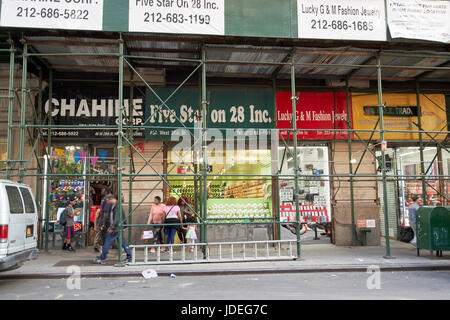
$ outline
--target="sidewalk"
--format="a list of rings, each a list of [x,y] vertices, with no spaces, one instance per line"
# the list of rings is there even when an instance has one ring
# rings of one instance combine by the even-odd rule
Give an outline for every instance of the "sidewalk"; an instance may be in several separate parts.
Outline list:
[[[131,266],[119,267],[115,266],[117,259],[117,250],[112,250],[105,265],[96,265],[91,262],[96,254],[91,248],[77,251],[73,253],[60,250],[48,252],[42,252],[37,260],[25,262],[22,267],[0,273],[0,279],[15,278],[63,278],[69,276],[67,267],[74,265],[79,266],[83,277],[139,276],[142,271],[149,268],[154,269],[162,276],[168,276],[173,273],[178,276],[183,275],[215,275],[254,273],[289,273],[312,272],[365,272],[369,266],[377,266],[383,271],[432,270],[450,270],[450,252],[443,252],[443,257],[431,256],[428,251],[422,250],[420,258],[416,256],[416,250],[412,245],[396,241],[391,241],[391,253],[396,259],[385,259],[385,246],[371,247],[339,247],[329,244],[306,244],[302,246],[302,259],[281,261],[264,261],[221,263],[209,263],[166,265]]]

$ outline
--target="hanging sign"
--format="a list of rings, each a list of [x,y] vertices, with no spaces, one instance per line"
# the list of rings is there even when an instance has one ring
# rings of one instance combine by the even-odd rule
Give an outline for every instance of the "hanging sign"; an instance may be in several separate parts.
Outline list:
[[[56,29],[91,30],[102,30],[103,26],[103,0],[64,0],[42,1],[16,0],[1,0],[1,19],[0,25],[7,27],[35,28]]]
[[[373,0],[369,1],[351,0],[297,0],[298,20],[298,38],[323,39],[350,40],[361,40],[386,41],[386,30],[385,7],[384,0]]]
[[[330,129],[348,129],[347,121],[348,119],[346,97],[346,93],[325,93],[301,92],[297,94],[298,98],[297,105],[297,127],[300,131],[296,132],[299,140],[335,140],[347,139],[347,132],[340,132],[330,131]],[[291,122],[292,118],[292,101],[290,92],[278,92],[276,96],[277,112],[277,129],[287,129],[292,128]],[[293,140],[293,131],[280,130],[280,135],[285,139]],[[313,131],[301,131],[301,129],[318,129]]]
[[[401,38],[420,39],[439,42],[450,43],[450,1],[422,0],[387,0],[388,25],[392,38]]]
[[[117,129],[101,129],[100,126],[116,126],[119,122],[119,116],[120,104],[117,95],[117,88],[105,86],[84,87],[82,86],[77,87],[54,85],[52,105],[48,98],[48,88],[44,95],[44,110],[45,114],[49,114],[51,109],[52,120],[53,124],[60,125],[79,125],[81,128],[61,128],[52,130],[52,137],[58,139],[65,139],[69,138],[78,139],[92,139],[113,140],[117,139]],[[132,102],[128,98],[130,90],[124,90],[124,102],[123,125],[127,125],[129,121],[129,115],[132,111],[133,125],[137,127],[142,125],[144,109],[144,97],[135,96]],[[145,132],[139,128],[133,131],[134,138],[143,138]],[[42,133],[47,136],[47,129]]]
[[[383,101],[385,104],[384,111],[384,130],[407,130],[412,132],[385,132],[385,138],[387,141],[392,140],[408,140],[419,141],[419,134],[413,132],[419,130],[414,123],[418,124],[418,116],[419,110],[417,106],[417,98],[416,94],[383,94]],[[435,94],[428,94],[424,95],[420,95],[421,120],[423,129],[429,131],[442,131],[446,129],[446,110],[445,95]],[[374,94],[371,95],[362,93],[353,95],[352,100],[354,129],[365,130],[379,130],[379,124],[376,129],[375,127],[379,118],[379,107],[374,108],[378,103],[378,95]],[[428,141],[433,139],[440,140],[445,140],[446,133],[440,134],[432,133],[422,135],[423,139]],[[359,137],[363,139],[369,139],[372,134],[368,132],[358,132]],[[371,139],[380,140],[380,133],[374,133]]]
[[[223,129],[236,129],[240,130],[253,129],[260,132],[265,131],[273,127],[274,112],[273,107],[274,96],[272,90],[262,89],[238,89],[234,90],[217,88],[210,88],[207,93],[208,101],[208,128]],[[200,126],[201,105],[199,99],[199,92],[197,88],[184,88],[173,94],[174,88],[163,88],[157,90],[158,96],[164,100],[171,96],[164,107],[161,102],[152,92],[147,92],[145,115],[145,125],[155,127],[151,129],[146,129],[146,138],[170,138],[174,128],[193,128],[196,124]]]
[[[225,0],[129,0],[129,32],[152,32],[165,33],[188,34],[200,34],[225,35]]]

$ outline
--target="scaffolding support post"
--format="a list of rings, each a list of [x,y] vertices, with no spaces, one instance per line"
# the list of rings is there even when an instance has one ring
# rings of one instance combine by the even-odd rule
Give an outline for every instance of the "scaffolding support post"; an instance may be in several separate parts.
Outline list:
[[[41,125],[42,121],[42,102],[43,96],[42,98],[43,82],[43,73],[42,69],[39,69],[39,87],[37,111],[37,120]],[[36,187],[35,198],[36,207],[39,213],[40,204],[41,200],[40,201],[41,191],[41,176],[36,176]],[[36,143],[38,144],[37,157],[37,162],[40,162],[42,154],[41,149],[41,129],[37,129],[38,134]],[[38,243],[41,243],[41,237],[42,233],[38,233]],[[40,222],[42,221],[42,209],[40,214],[37,216],[41,219],[37,220]],[[41,174],[42,172],[41,166],[39,164],[38,169],[38,173]],[[39,224],[38,231],[41,227],[41,224]]]
[[[297,257],[300,258],[301,256],[301,250],[300,227],[301,229],[300,214],[298,196],[299,192],[298,179],[298,152],[297,148],[298,143],[297,138],[297,112],[296,114],[297,104],[296,86],[295,77],[296,77],[294,59],[294,54],[291,57],[291,91],[292,113],[293,141],[294,169],[294,198],[296,214],[296,231],[297,243],[296,241]]]
[[[49,90],[48,105],[49,103],[48,112],[48,118],[49,126],[47,132],[47,157],[51,158],[46,160],[49,162],[50,166],[47,166],[48,170],[52,170],[51,162],[52,152],[52,130],[51,130],[53,119],[52,115],[53,109],[53,71],[51,68],[49,71]],[[47,196],[45,200],[45,207],[46,205],[45,214],[45,226],[44,247],[45,251],[48,251],[49,231],[50,204],[50,199],[51,181],[49,181],[47,176],[47,193],[46,191]]]
[[[117,196],[118,210],[119,227],[118,236],[118,263],[119,265],[123,264],[122,249],[123,236],[122,205],[122,181],[123,159],[123,155],[122,151],[123,147],[122,133],[123,127],[123,110],[124,106],[123,99],[123,77],[124,55],[124,45],[122,35],[120,35],[119,44],[119,104],[118,127],[118,164],[117,172],[118,188]]]
[[[416,94],[418,113],[419,144],[420,158],[421,179],[422,189],[422,196],[423,204],[427,206],[427,188],[425,178],[425,174],[424,151],[423,139],[422,128],[422,113],[420,93],[420,88],[419,83],[420,82],[416,81]]]
[[[350,181],[350,196],[351,218],[352,244],[353,246],[357,245],[356,233],[355,222],[355,216],[354,193],[354,179],[353,175],[352,152],[352,135],[350,131],[347,132],[348,150],[349,169]],[[350,119],[350,98],[349,81],[347,77],[345,82],[346,88],[346,96],[347,118],[347,126],[349,130],[352,129]]]
[[[202,218],[204,223],[202,229],[202,236],[201,241],[206,244],[207,240],[207,224],[205,223],[207,219],[207,204],[208,198],[207,175],[207,143],[208,107],[207,97],[206,70],[206,49],[204,45],[202,48],[202,58],[201,95],[202,99],[201,103],[202,107],[202,156],[203,160],[202,169],[203,181],[202,186],[203,190],[202,195],[203,199],[202,212]],[[206,258],[206,248],[203,248],[203,254]]]
[[[133,182],[133,178],[130,176],[133,172],[134,167],[133,152],[131,144],[129,150],[129,158],[130,156],[129,165],[129,171],[130,175],[129,180],[129,188],[128,211],[128,215],[129,225],[133,224],[132,216],[132,204],[133,198],[132,194]],[[133,127],[134,117],[134,83],[133,81],[134,73],[130,71],[130,92],[128,108],[129,116],[128,114],[129,121],[129,125]],[[128,135],[131,142],[134,140],[133,135],[133,128],[128,128]],[[128,242],[130,243],[132,240],[132,229],[130,226],[128,229]]]
[[[389,222],[387,195],[386,167],[385,151],[381,147],[381,161],[382,175],[383,197],[383,201],[385,229],[386,254],[383,258],[392,258],[390,250]],[[382,79],[381,58],[379,54],[377,57],[377,73],[378,95],[379,112],[380,138],[381,142],[385,141],[384,124],[384,107],[383,102]]]
[[[14,100],[14,94],[15,60],[15,48],[13,40],[9,40],[10,44],[10,59],[9,82],[9,95],[8,100],[9,98],[8,107],[8,124],[7,147],[7,155],[6,172],[7,178],[9,181],[11,173],[10,168],[12,160],[12,139],[13,133],[12,126],[13,122]]]
[[[273,217],[276,217],[279,221],[280,217],[280,200],[279,181],[279,177],[272,177],[272,193],[273,201],[272,199],[273,213]],[[272,78],[272,91],[274,96],[273,99],[273,114],[276,114],[277,107],[276,102],[277,82],[277,78],[276,73]],[[273,128],[270,135],[271,139],[271,151],[275,150],[278,160],[278,141],[275,142],[273,138],[274,136],[273,131],[277,129],[276,127],[276,123],[274,120],[273,124]],[[272,226],[274,231],[276,228],[276,239],[274,236],[274,240],[281,240],[281,224],[275,224]],[[277,134],[275,137],[279,139]],[[277,166],[277,172],[278,170],[278,164]]]
[[[19,162],[20,160],[19,168],[20,168],[19,180],[22,184],[24,176],[24,158],[25,140],[26,140],[25,136],[26,114],[26,105],[27,83],[27,74],[28,52],[28,44],[23,39],[23,50],[22,59],[23,57],[22,72],[21,106],[20,117],[20,132],[19,155]]]

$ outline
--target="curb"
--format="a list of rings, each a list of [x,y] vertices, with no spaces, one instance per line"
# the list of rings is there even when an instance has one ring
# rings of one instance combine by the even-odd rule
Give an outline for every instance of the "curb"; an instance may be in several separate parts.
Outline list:
[[[322,267],[285,268],[270,268],[248,269],[206,270],[171,270],[157,271],[158,275],[162,277],[170,277],[171,273],[177,276],[213,276],[236,275],[274,274],[318,273],[355,272],[366,272],[370,265],[362,265],[358,266]],[[380,266],[380,272],[430,271],[450,271],[450,264],[442,265],[412,265]],[[42,279],[62,279],[71,277],[74,274],[66,273],[38,273],[36,274],[10,274],[0,275],[0,280]],[[80,274],[81,278],[114,278],[121,277],[142,277],[141,271],[127,271],[123,272],[84,272]]]

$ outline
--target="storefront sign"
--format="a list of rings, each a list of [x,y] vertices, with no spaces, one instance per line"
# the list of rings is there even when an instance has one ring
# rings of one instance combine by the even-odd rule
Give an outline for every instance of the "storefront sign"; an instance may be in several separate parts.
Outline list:
[[[351,0],[336,0],[332,1],[324,0],[297,0],[298,20],[298,34],[299,38],[325,39],[365,40],[386,41],[386,31],[385,8],[384,0],[373,0],[369,1]]]
[[[383,111],[384,116],[405,117],[417,117],[418,115],[418,107],[416,106],[399,106],[397,107],[385,107]],[[364,114],[367,115],[379,115],[379,107],[377,106],[367,106],[365,107],[364,108]]]
[[[271,90],[257,89],[241,89],[233,90],[214,88],[207,93],[209,102],[208,111],[208,128],[229,129],[268,129],[273,128],[273,104],[274,98]],[[176,93],[166,102],[167,106],[162,105],[161,101],[151,92],[147,92],[145,114],[146,126],[152,126],[152,129],[146,129],[146,138],[170,138],[174,128],[193,128],[196,124],[201,127],[200,119],[201,107],[199,96],[199,91],[195,88],[183,88]],[[157,91],[158,95],[165,101],[173,92],[174,88],[164,88]]]
[[[418,123],[418,117],[417,96],[414,94],[383,94],[383,100],[386,105],[384,109],[384,126],[385,130],[406,130],[417,131],[418,129],[414,123]],[[431,131],[439,131],[446,130],[446,113],[445,96],[437,94],[428,94],[420,96],[422,126],[424,130]],[[354,128],[358,130],[374,130],[379,117],[379,112],[374,110],[379,108],[375,107],[378,103],[378,95],[356,94],[352,96]],[[385,140],[418,140],[420,136],[416,133],[385,132]],[[437,140],[444,140],[447,134],[441,134],[431,133],[422,135],[424,140],[432,140],[431,137]],[[359,137],[363,139],[369,139],[372,132],[358,132]],[[376,132],[372,138],[379,141],[380,135]]]
[[[387,0],[387,5],[388,25],[392,38],[401,38],[420,39],[439,42],[450,43],[450,1],[420,0]]]
[[[298,140],[322,140],[347,139],[347,132],[335,132],[329,130],[336,129],[348,129],[347,123],[348,117],[347,112],[346,93],[324,93],[298,92],[297,113],[296,117],[298,133]],[[290,92],[278,92],[276,97],[277,103],[277,129],[287,129],[292,128],[291,124],[292,116],[292,101]],[[289,140],[294,138],[292,132],[281,130],[280,135],[286,140],[290,134]],[[300,131],[303,129],[318,129],[313,131]]]
[[[47,91],[44,97],[44,112],[47,116],[52,109],[52,123],[56,125],[75,125],[92,127],[92,129],[79,128],[61,129],[52,129],[52,138],[95,139],[104,139],[113,140],[117,138],[117,129],[111,129],[105,130],[94,127],[118,124],[119,108],[120,105],[116,95],[117,87],[72,87],[62,86],[54,88],[51,109]],[[126,95],[130,90],[124,90],[125,93],[124,104],[125,111],[123,117],[123,125],[128,124],[130,110],[133,110],[133,124],[136,126],[141,126],[143,122],[144,102],[144,98],[137,96],[133,101],[133,108]],[[144,134],[143,130],[134,130],[134,137],[138,138],[142,138]],[[47,134],[47,130],[43,130],[44,137]]]
[[[7,27],[35,28],[56,29],[96,30],[102,30],[103,26],[103,0],[64,0],[42,1],[16,0],[1,0],[1,16],[0,25]]]
[[[165,33],[188,34],[200,34],[225,35],[225,0],[129,0],[129,32],[152,32]]]

